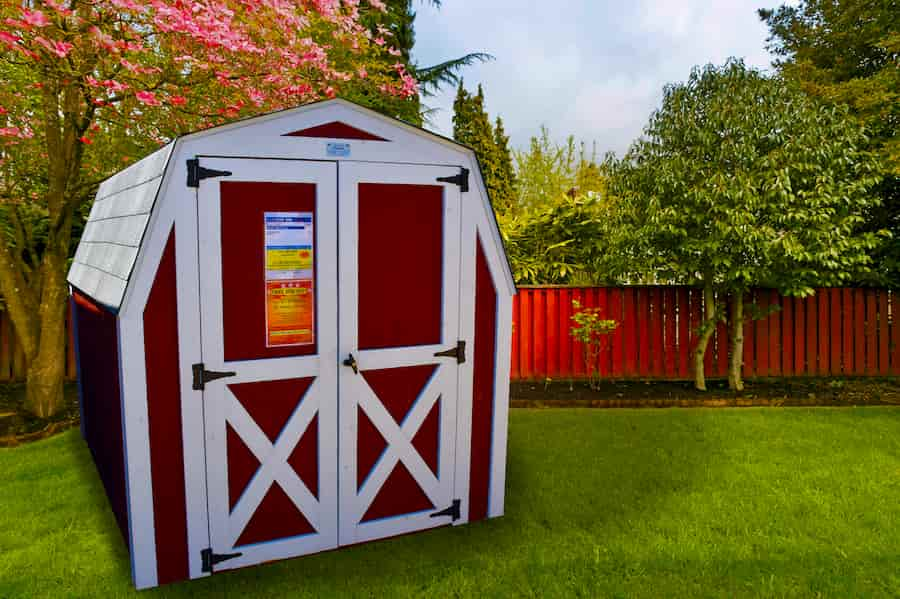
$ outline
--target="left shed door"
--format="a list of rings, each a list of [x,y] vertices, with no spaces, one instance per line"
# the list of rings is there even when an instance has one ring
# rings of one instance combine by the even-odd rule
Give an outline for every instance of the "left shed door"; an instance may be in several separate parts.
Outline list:
[[[216,571],[321,551],[337,547],[337,329],[336,164],[323,162],[200,158],[200,166],[232,174],[200,180],[198,204],[202,356],[205,371],[235,374],[206,382],[203,393],[210,534],[212,553],[230,557],[212,567]]]

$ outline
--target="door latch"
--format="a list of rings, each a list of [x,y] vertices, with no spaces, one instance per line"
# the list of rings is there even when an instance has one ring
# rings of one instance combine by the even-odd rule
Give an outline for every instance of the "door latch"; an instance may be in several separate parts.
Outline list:
[[[353,370],[354,374],[359,374],[358,364],[352,353],[350,353],[348,358],[343,361],[343,365],[349,367]]]

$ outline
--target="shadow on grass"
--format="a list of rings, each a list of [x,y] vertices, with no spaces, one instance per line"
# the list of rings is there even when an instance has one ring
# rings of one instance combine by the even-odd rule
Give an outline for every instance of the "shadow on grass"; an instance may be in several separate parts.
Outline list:
[[[568,553],[573,545],[593,546],[584,540],[621,534],[629,523],[658,511],[671,494],[689,492],[695,473],[702,469],[706,457],[715,453],[720,437],[706,434],[699,422],[670,423],[664,417],[636,420],[622,415],[578,412],[518,412],[512,422],[509,449],[506,514],[504,518],[452,528],[447,528],[223,574],[204,580],[162,588],[167,597],[201,593],[252,592],[261,596],[275,595],[301,580],[304,588],[353,595],[364,589],[416,588],[416,581],[448,579],[458,572],[475,581],[500,563],[508,564]],[[585,426],[584,418],[592,418],[591,426]]]

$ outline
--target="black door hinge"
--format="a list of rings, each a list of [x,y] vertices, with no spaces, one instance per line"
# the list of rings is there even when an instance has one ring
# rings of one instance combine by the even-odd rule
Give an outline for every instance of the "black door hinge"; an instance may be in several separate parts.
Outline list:
[[[469,170],[465,168],[460,168],[460,171],[457,175],[445,177],[439,177],[435,180],[439,182],[443,182],[458,185],[460,188],[461,192],[469,192]]]
[[[453,522],[461,518],[460,514],[461,500],[455,498],[452,502],[451,506],[443,510],[430,514],[430,517],[434,518],[437,517],[443,517],[450,516]]]
[[[187,160],[187,187],[198,188],[200,181],[207,178],[229,176],[233,175],[231,171],[211,169],[199,165],[199,159],[196,158]]]
[[[204,390],[206,383],[219,379],[228,377],[235,376],[236,372],[232,371],[222,372],[210,371],[206,370],[203,363],[197,363],[192,365],[193,381],[192,390]]]
[[[201,551],[202,566],[201,571],[207,573],[211,573],[213,566],[224,561],[242,556],[242,553],[218,554],[213,553],[211,548],[206,548]]]
[[[433,355],[436,357],[450,357],[455,358],[458,364],[464,363],[466,359],[465,354],[466,342],[462,340],[458,341],[456,346],[447,350],[438,352]]]

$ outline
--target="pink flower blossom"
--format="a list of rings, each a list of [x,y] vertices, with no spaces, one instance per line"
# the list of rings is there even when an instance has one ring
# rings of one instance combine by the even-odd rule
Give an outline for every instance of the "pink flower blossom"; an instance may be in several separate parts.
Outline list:
[[[377,37],[374,41],[375,44],[379,46],[384,46],[386,42],[384,38],[382,37]]]
[[[100,84],[105,87],[112,93],[118,93],[126,90],[130,87],[128,85],[111,79],[107,79]]]
[[[0,41],[11,47],[21,40],[20,37],[5,31],[0,31]]]
[[[35,41],[60,58],[65,58],[74,47],[72,43],[54,40],[47,40],[44,38],[39,36],[34,38]]]
[[[152,92],[144,91],[139,91],[135,93],[136,99],[143,104],[151,106],[157,106],[161,105],[161,103]]]
[[[395,56],[399,56],[403,53],[400,50],[393,47],[391,47],[387,50],[390,55]]]
[[[185,97],[177,95],[173,95],[168,98],[169,103],[174,106],[180,106],[184,105],[187,101]]]
[[[38,10],[33,11],[23,8],[22,11],[23,16],[22,18],[24,22],[31,26],[38,27],[44,27],[50,24],[49,20],[42,11]]]
[[[7,137],[19,137],[21,133],[20,128],[16,127],[5,127],[0,129],[0,136]]]
[[[358,71],[358,75],[360,79],[365,79],[368,77],[368,73],[366,69],[364,67],[360,67]]]

